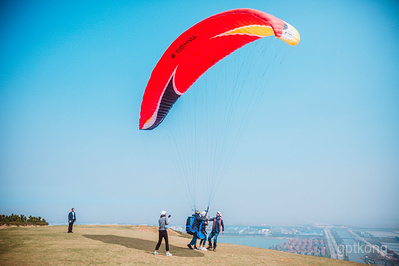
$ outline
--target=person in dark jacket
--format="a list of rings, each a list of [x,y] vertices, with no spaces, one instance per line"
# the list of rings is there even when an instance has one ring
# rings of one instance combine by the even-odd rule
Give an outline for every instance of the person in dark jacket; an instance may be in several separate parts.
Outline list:
[[[163,238],[165,239],[166,251],[166,256],[172,256],[172,255],[169,251],[169,246],[167,230],[167,226],[169,223],[171,215],[168,215],[168,217],[166,217],[166,211],[162,211],[161,214],[159,221],[159,240],[155,248],[154,255],[158,255],[158,251],[161,244]]]
[[[74,222],[76,222],[76,215],[75,210],[76,209],[72,208],[70,213],[68,215],[68,222],[69,224],[68,229],[68,233],[73,233],[72,231]]]
[[[192,226],[195,231],[199,230],[198,229],[198,224],[199,226],[198,219],[200,218],[199,215],[199,210],[196,210],[194,214],[192,215],[194,218],[193,226]],[[191,241],[190,242],[187,246],[191,249],[197,249],[196,245],[197,239],[197,233],[195,232]],[[194,248],[191,246],[194,245]]]
[[[220,232],[222,231],[222,234],[224,234],[224,223],[221,217],[223,216],[219,210],[216,215],[217,216],[209,219],[209,220],[213,222],[212,230],[210,234],[208,239],[209,245],[207,248],[208,250],[212,249],[212,245],[211,241],[213,237],[214,238],[213,251],[216,251],[217,243],[217,239]]]
[[[200,213],[199,210],[195,210],[197,211],[192,215],[195,217],[193,224],[193,228],[195,228],[196,233],[194,234],[192,239],[190,243],[187,246],[191,249],[198,249],[196,246],[198,235],[197,237],[197,232],[201,223],[202,222],[208,220],[208,219],[200,217]]]

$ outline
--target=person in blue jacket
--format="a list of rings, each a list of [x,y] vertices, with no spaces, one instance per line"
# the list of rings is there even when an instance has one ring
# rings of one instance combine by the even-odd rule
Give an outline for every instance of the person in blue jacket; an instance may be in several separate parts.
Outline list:
[[[217,243],[217,239],[220,232],[222,232],[223,235],[224,233],[224,223],[222,219],[222,215],[220,211],[218,211],[215,217],[208,219],[213,222],[212,230],[208,238],[209,245],[207,248],[208,250],[212,249],[212,241],[211,243],[212,238],[214,238],[213,249],[213,251],[216,251]]]
[[[72,231],[73,229],[73,225],[75,221],[76,223],[76,215],[75,210],[76,209],[72,208],[70,213],[68,215],[68,225],[69,223],[68,229],[68,233],[73,233]]]
[[[193,229],[194,227],[196,231],[198,231],[199,227],[201,223],[202,222],[208,220],[208,219],[200,217],[200,211],[198,210],[197,209],[193,215],[195,218],[193,224]],[[193,235],[193,237],[191,241],[187,246],[191,249],[197,250],[198,249],[196,246],[198,235],[197,237],[197,232]]]

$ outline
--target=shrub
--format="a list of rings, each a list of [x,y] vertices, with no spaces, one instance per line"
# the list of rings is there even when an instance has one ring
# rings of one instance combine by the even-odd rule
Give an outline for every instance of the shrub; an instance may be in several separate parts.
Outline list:
[[[15,225],[20,226],[35,225],[39,225],[43,226],[48,225],[48,222],[40,217],[34,217],[30,215],[28,219],[25,215],[17,215],[12,213],[11,215],[0,215],[0,225]]]

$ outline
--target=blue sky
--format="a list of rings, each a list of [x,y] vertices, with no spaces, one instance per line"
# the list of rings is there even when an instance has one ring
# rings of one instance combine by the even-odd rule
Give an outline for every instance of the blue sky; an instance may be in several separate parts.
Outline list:
[[[315,222],[383,226],[398,226],[399,180],[399,109],[398,105],[399,57],[398,49],[399,5],[393,1],[72,1],[2,1],[0,11],[0,59],[0,212],[8,215],[12,212],[45,217],[52,223],[65,222],[67,213],[72,206],[76,208],[79,223],[155,223],[160,210],[164,209],[173,214],[176,223],[183,223],[190,209],[184,186],[177,174],[166,133],[168,125],[173,125],[173,116],[152,132],[138,131],[138,122],[142,95],[153,68],[170,43],[189,27],[209,16],[226,10],[245,7],[258,9],[283,19],[297,28],[301,35],[299,46],[285,48],[288,54],[272,75],[257,109],[251,116],[251,121],[262,121],[245,130],[211,207],[211,213],[221,209],[227,223],[288,224]]]

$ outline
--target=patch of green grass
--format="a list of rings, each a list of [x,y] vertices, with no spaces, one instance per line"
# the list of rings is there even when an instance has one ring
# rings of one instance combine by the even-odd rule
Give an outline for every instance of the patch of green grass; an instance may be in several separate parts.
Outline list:
[[[186,234],[176,230],[170,229],[169,230],[176,232],[180,237],[189,238],[187,239],[192,239],[192,235]]]

